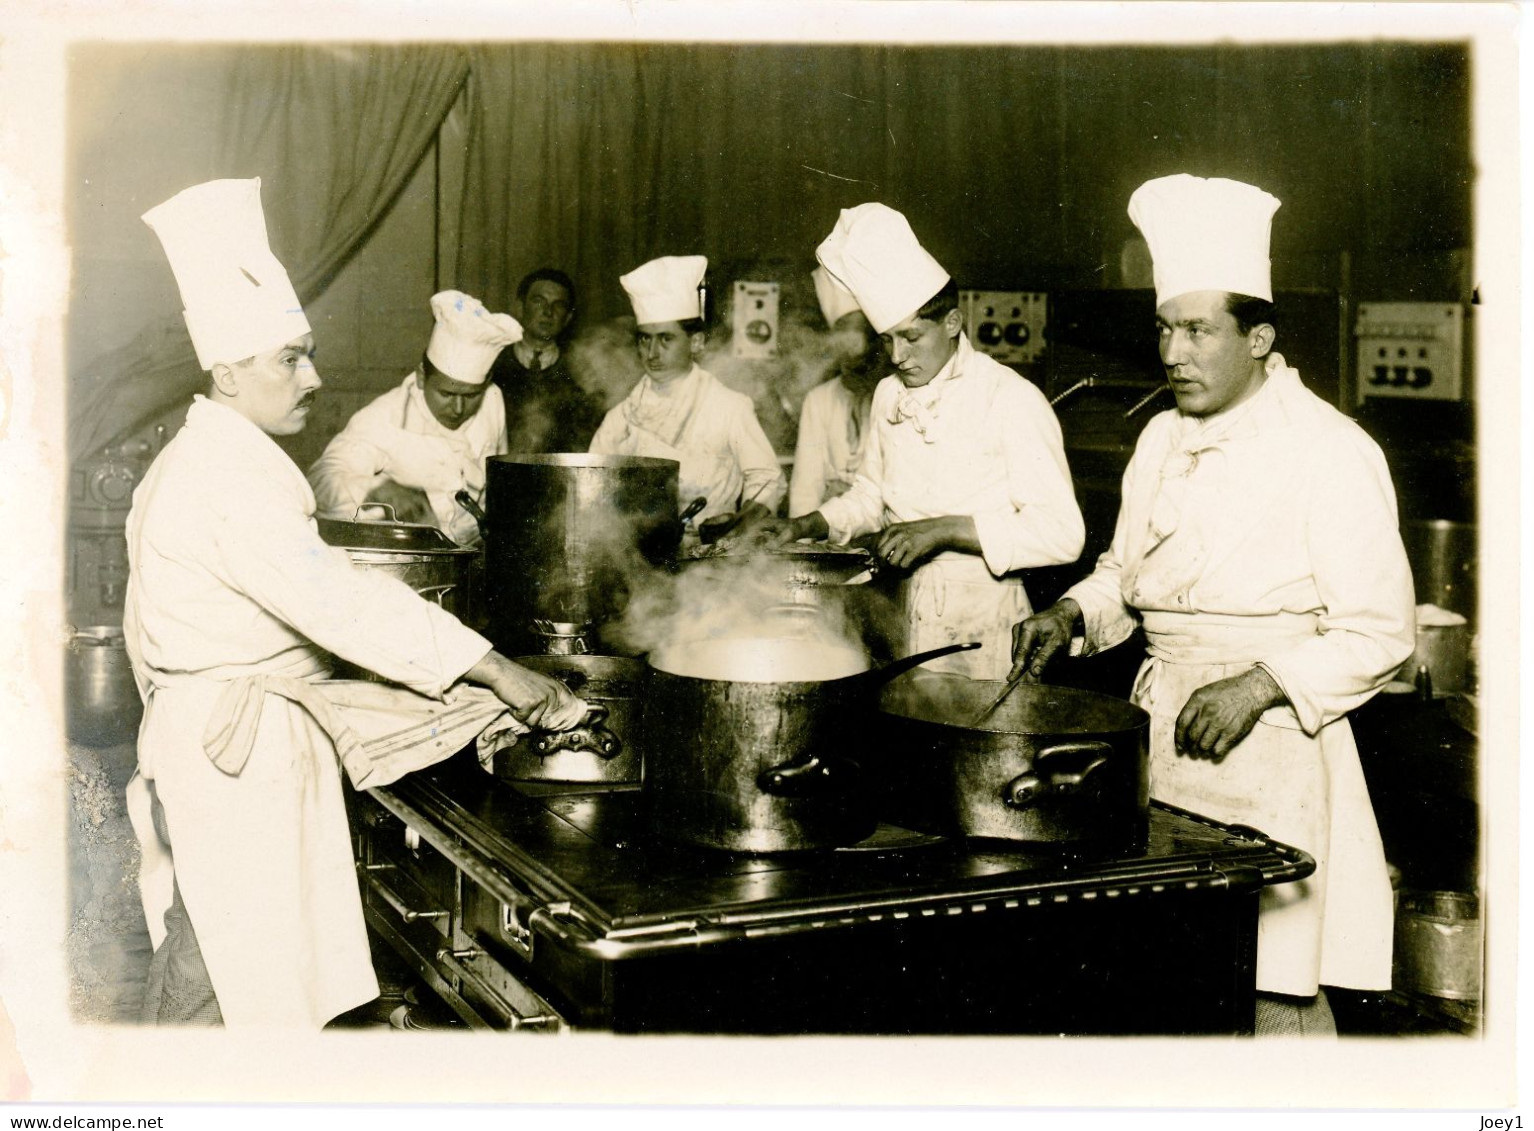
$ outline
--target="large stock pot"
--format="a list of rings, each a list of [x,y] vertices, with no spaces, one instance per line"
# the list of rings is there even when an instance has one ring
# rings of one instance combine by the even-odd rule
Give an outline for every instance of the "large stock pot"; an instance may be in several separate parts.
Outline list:
[[[691,641],[651,655],[644,719],[647,810],[650,829],[664,839],[718,849],[762,853],[824,848],[857,843],[877,825],[863,768],[879,684],[929,659],[979,645],[954,645],[872,668],[860,647],[788,638]]]
[[[534,630],[537,624],[568,626],[566,635],[578,635],[623,613],[633,577],[673,565],[682,535],[677,496],[679,462],[634,456],[557,453],[495,455],[486,461],[486,568],[491,640],[506,654],[546,651],[544,639]]]
[[[896,824],[926,832],[1098,849],[1135,849],[1145,846],[1149,812],[1148,715],[1133,703],[1084,690],[1029,683],[1020,684],[980,726],[973,723],[1004,686],[1000,681],[973,681],[954,674],[916,672],[892,683],[882,691],[878,786],[880,816]]]

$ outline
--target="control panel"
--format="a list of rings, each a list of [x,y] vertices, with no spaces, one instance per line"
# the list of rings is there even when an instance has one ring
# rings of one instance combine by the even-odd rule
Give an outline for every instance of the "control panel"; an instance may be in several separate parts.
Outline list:
[[[960,309],[970,340],[976,349],[1003,363],[1029,363],[1037,360],[1044,347],[1047,306],[1046,295],[1042,293],[960,290]]]
[[[780,287],[776,282],[736,281],[733,286],[732,303],[732,354],[737,357],[752,358],[770,358],[778,356]]]
[[[1357,343],[1357,382],[1359,403],[1372,397],[1459,400],[1462,395],[1463,308],[1455,303],[1372,302],[1359,304],[1354,331]]]

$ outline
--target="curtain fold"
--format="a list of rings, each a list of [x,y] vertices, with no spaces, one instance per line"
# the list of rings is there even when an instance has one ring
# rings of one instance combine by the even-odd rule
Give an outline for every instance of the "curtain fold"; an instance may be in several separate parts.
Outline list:
[[[273,252],[287,268],[302,303],[312,302],[387,211],[427,151],[468,74],[468,61],[457,46],[403,47],[287,47],[246,51],[232,63],[214,177],[263,177],[262,198]],[[89,370],[113,375],[83,398],[69,419],[69,454],[73,461],[129,435],[202,390],[207,377],[198,367],[179,309],[153,321],[126,346],[92,362]]]

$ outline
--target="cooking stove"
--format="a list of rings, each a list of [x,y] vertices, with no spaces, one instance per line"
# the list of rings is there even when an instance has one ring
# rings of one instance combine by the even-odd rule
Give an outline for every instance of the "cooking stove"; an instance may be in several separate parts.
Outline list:
[[[1092,1034],[1250,1033],[1253,1019],[1257,897],[1263,886],[1302,879],[1315,869],[1309,856],[1248,829],[1227,826],[1153,803],[1148,843],[1142,851],[1081,855],[1045,846],[941,838],[887,825],[848,848],[754,857],[666,843],[648,831],[640,787],[506,782],[483,771],[471,750],[385,788],[349,795],[367,921],[471,1027],[540,1030],[591,1028],[635,1033]]]

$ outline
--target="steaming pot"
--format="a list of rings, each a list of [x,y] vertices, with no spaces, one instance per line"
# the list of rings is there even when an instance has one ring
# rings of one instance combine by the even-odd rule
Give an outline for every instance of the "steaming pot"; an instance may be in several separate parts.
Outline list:
[[[1135,704],[1085,690],[1021,683],[981,726],[970,725],[1003,688],[1000,681],[973,681],[954,674],[918,672],[895,681],[882,691],[878,785],[880,817],[923,832],[1063,845],[1091,849],[1141,849],[1147,841],[1149,801],[1148,738],[1150,717]]]
[[[865,654],[853,647],[804,649],[805,641],[789,638],[692,642],[651,657],[643,722],[647,811],[651,830],[665,839],[725,850],[760,853],[826,848],[855,843],[871,833],[876,823],[861,767],[879,683],[934,657],[979,645],[957,645],[915,655],[879,668],[869,668]]]
[[[491,637],[499,650],[512,655],[542,648],[533,627],[537,621],[585,627],[604,624],[623,613],[633,570],[672,566],[682,537],[677,500],[679,464],[672,460],[632,456],[555,453],[498,455],[486,461],[486,573]]]

